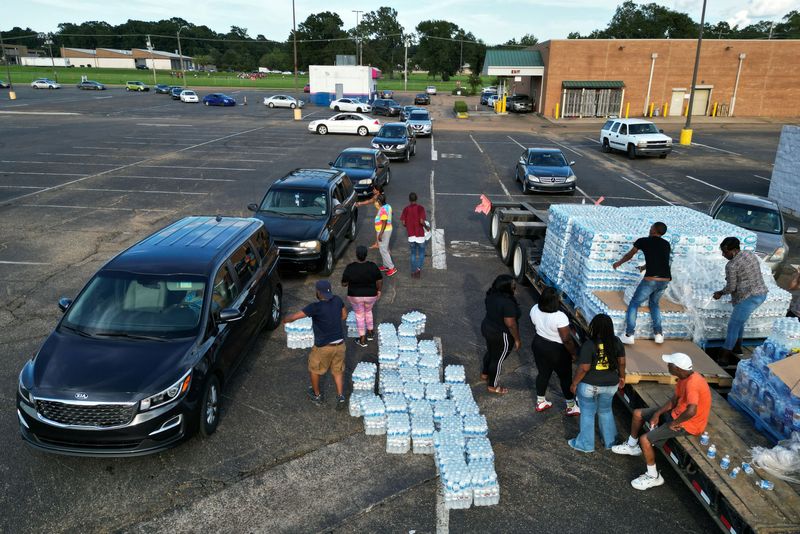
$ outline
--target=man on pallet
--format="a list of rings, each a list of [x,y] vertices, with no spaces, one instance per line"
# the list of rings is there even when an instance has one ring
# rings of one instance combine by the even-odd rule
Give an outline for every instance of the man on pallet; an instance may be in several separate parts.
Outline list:
[[[700,374],[693,372],[692,359],[684,353],[662,355],[662,360],[668,364],[669,373],[678,378],[675,394],[670,401],[658,408],[636,409],[633,413],[630,435],[625,443],[613,446],[612,450],[615,454],[638,456],[644,454],[647,467],[647,471],[632,481],[631,485],[636,489],[643,490],[662,485],[664,480],[656,468],[654,448],[670,439],[687,435],[700,435],[706,428],[711,405],[710,389],[705,379]],[[649,431],[639,437],[642,428],[645,423],[649,424]]]

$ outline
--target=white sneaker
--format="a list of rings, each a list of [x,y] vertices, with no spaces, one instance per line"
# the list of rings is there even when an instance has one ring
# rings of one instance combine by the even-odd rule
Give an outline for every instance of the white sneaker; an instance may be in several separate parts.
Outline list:
[[[572,407],[568,407],[565,412],[567,416],[579,416],[581,413],[580,408],[576,402]]]
[[[655,334],[654,338],[654,342],[657,344],[662,344],[664,343],[664,339],[663,334]]]
[[[629,335],[625,334],[621,336],[620,335],[620,339],[623,344],[632,345],[633,345],[635,340],[633,335],[627,336]]]
[[[538,412],[542,412],[552,407],[552,403],[546,400],[539,402],[535,405],[535,411]]]
[[[631,485],[638,490],[646,490],[653,487],[659,486],[664,484],[664,480],[660,473],[659,473],[657,477],[653,477],[646,473],[644,473],[637,478],[631,481]]]
[[[612,452],[617,454],[624,455],[639,456],[643,453],[638,443],[634,446],[630,446],[627,442],[621,444],[615,445],[611,448]]]

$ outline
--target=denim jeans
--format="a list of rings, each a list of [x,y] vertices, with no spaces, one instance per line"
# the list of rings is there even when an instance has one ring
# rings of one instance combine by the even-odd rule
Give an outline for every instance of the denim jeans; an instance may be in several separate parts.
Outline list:
[[[614,416],[612,410],[612,401],[617,389],[617,385],[605,386],[596,386],[580,382],[577,387],[576,394],[581,411],[580,418],[580,433],[571,444],[575,448],[585,452],[593,452],[595,447],[595,414],[597,414],[598,423],[605,447],[609,448],[615,443],[617,432]]]
[[[409,241],[410,253],[410,259],[411,271],[412,273],[423,268],[425,258],[425,254],[426,244],[424,241],[421,243],[413,242]]]
[[[635,333],[636,321],[638,308],[647,301],[649,308],[652,321],[654,334],[662,334],[661,313],[660,314],[659,300],[668,286],[669,281],[654,281],[642,280],[635,291],[628,306],[626,316],[626,335],[630,336]]]
[[[767,295],[757,295],[744,299],[734,306],[729,322],[726,337],[723,348],[728,350],[732,350],[738,341],[743,339],[745,325],[750,316],[759,306],[765,302]]]

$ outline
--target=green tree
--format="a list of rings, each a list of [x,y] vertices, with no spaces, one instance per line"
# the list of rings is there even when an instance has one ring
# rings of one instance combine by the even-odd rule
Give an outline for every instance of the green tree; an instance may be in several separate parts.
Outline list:
[[[328,11],[309,15],[306,20],[298,25],[297,33],[298,45],[298,69],[303,70],[308,70],[308,65],[314,64],[333,65],[337,54],[354,54],[355,44],[343,29],[343,23],[338,14]],[[289,42],[293,41],[290,34]]]
[[[525,34],[518,42],[515,37],[507,41],[504,45],[509,46],[532,46],[538,43],[538,38],[531,34]]]
[[[477,91],[478,87],[481,87],[483,82],[480,75],[479,71],[473,69],[468,79],[469,84],[473,93]]]
[[[403,62],[404,56],[404,40],[405,34],[403,26],[398,22],[398,14],[394,8],[384,6],[363,15],[360,23],[350,34],[363,40],[363,60],[364,64],[374,65],[391,76],[396,69],[398,64]]]
[[[437,20],[421,21],[416,27],[416,31],[419,37],[419,43],[414,57],[415,61],[433,77],[440,76],[442,80],[446,81],[459,70],[459,63],[461,55],[459,43],[454,40],[460,29],[457,25],[449,21]]]

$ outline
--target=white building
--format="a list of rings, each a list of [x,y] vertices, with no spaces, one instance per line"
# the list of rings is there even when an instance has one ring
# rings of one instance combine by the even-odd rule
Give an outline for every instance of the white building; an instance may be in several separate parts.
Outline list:
[[[366,66],[351,66],[309,65],[310,101],[317,105],[328,106],[333,100],[344,97],[375,98],[377,91],[377,81],[381,75],[381,71],[377,68]]]
[[[87,49],[61,47],[61,58],[66,61],[68,66],[81,67],[133,69],[140,65],[152,69],[154,65],[156,70],[181,70],[180,58],[178,54],[163,51],[140,49],[124,50],[107,48]],[[187,56],[183,56],[183,68],[191,71],[194,67],[192,58]]]

